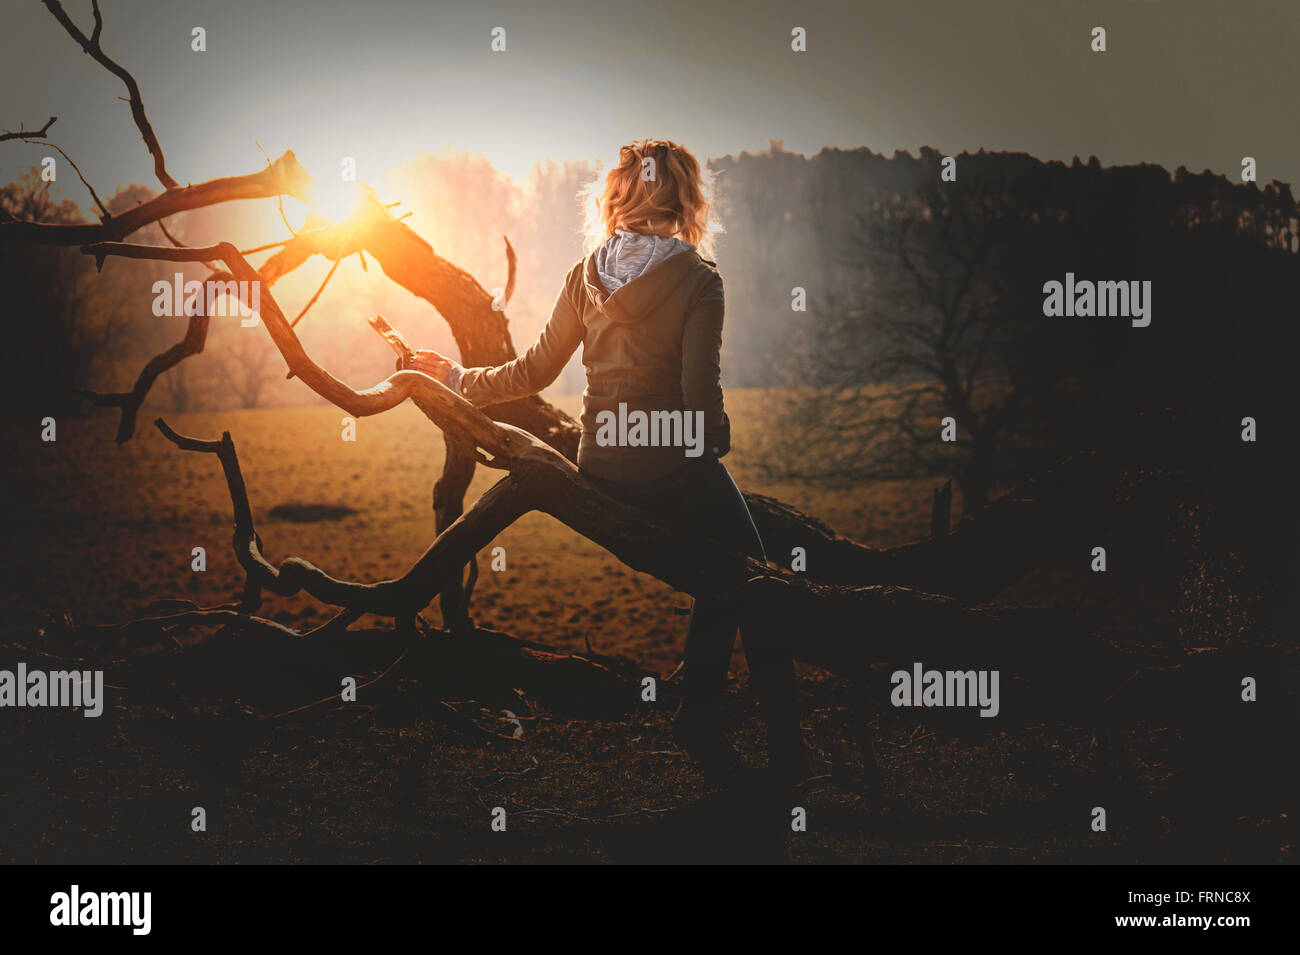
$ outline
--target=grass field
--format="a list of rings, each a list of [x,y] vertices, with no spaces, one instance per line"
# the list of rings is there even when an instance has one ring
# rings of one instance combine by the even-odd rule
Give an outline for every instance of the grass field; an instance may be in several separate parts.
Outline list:
[[[213,760],[144,694],[114,689],[99,721],[60,711],[11,711],[0,757],[0,858],[17,862],[221,861],[408,862],[511,860],[656,861],[1144,861],[1186,851],[1120,817],[1106,834],[1089,831],[1087,809],[1095,804],[1101,748],[1089,728],[1045,725],[957,740],[886,711],[875,723],[887,798],[868,805],[855,782],[848,695],[842,683],[810,669],[803,673],[805,727],[825,770],[803,796],[811,823],[804,834],[789,831],[789,806],[772,804],[762,791],[721,791],[708,787],[668,737],[668,713],[657,709],[616,723],[561,719],[536,706],[520,741],[482,747],[430,719],[354,718],[344,705],[272,722],[235,762]],[[210,606],[237,595],[243,578],[230,548],[230,501],[215,457],[179,451],[155,432],[146,413],[136,438],[119,449],[111,416],[61,420],[56,443],[42,443],[35,428],[10,429],[3,486],[6,664],[44,622],[69,614],[75,623],[116,622],[137,615],[154,599],[179,596]],[[371,581],[398,575],[435,536],[430,491],[442,464],[441,435],[409,404],[358,424],[356,442],[341,441],[341,411],[316,407],[166,416],[173,429],[201,438],[233,434],[267,557],[306,557],[336,577]],[[500,535],[509,563],[502,573],[483,567],[472,605],[476,622],[525,639],[628,657],[666,676],[680,661],[688,598],[621,563],[549,517],[532,513]],[[861,542],[888,547],[923,535],[929,522],[930,481],[885,483],[841,491],[765,483],[745,451],[745,435],[765,426],[755,394],[728,392],[736,450],[725,460],[740,486],[780,497]],[[1168,727],[1141,725],[1114,744],[1133,758],[1139,787],[1156,794],[1177,775],[1179,739]],[[1240,820],[1241,837],[1205,849],[1206,859],[1284,860],[1290,850],[1286,816],[1261,810]],[[728,701],[739,746],[761,761],[760,737],[739,653]],[[299,630],[324,621],[331,609],[297,596],[269,601],[262,613]],[[1082,585],[1060,575],[1026,583],[1018,597],[1063,599]],[[285,507],[337,507],[329,520],[285,520]],[[489,830],[489,811],[499,805],[509,812],[507,833]],[[191,807],[207,809],[207,832],[190,831]],[[464,711],[504,725],[503,716],[457,700]],[[499,476],[479,469],[471,499]],[[206,548],[206,572],[190,570],[195,547]],[[225,711],[216,705],[206,716],[219,733]],[[577,398],[556,402],[573,414]]]

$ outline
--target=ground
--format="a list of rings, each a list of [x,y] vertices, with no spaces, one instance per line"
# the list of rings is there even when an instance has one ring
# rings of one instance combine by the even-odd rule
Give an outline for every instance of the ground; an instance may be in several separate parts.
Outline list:
[[[853,711],[845,683],[809,668],[802,672],[804,724],[821,772],[796,799],[809,818],[806,832],[791,832],[791,797],[757,783],[724,790],[708,784],[670,741],[668,708],[649,705],[616,722],[571,719],[526,701],[519,707],[521,738],[483,746],[433,719],[338,703],[264,721],[227,757],[210,739],[245,734],[238,701],[211,700],[203,713],[177,720],[143,687],[111,688],[104,716],[94,721],[66,711],[0,710],[0,859],[10,862],[179,862],[708,861],[980,862],[1287,861],[1292,853],[1290,808],[1271,799],[1202,807],[1196,797],[1207,754],[1179,728],[1146,721],[1104,738],[1092,727],[1043,724],[957,737],[889,708],[872,719],[885,793],[864,798],[850,724]],[[75,623],[119,621],[164,596],[217,604],[237,593],[243,577],[230,549],[230,501],[215,457],[179,451],[156,432],[147,413],[134,440],[118,448],[111,416],[61,419],[52,445],[30,426],[8,428],[3,486],[5,638],[0,665],[12,667],[39,627],[67,613]],[[175,430],[201,438],[233,435],[267,557],[303,556],[342,578],[373,580],[402,573],[433,539],[431,488],[443,460],[440,435],[410,404],[357,425],[357,441],[342,441],[342,412],[324,406],[165,416]],[[501,534],[508,567],[493,573],[484,561],[472,608],[477,623],[523,638],[630,658],[666,676],[679,664],[688,598],[633,570],[547,516],[533,514]],[[835,491],[767,482],[745,451],[745,434],[764,425],[756,394],[728,392],[737,450],[725,460],[741,487],[781,497],[859,541],[885,547],[926,534],[933,481],[883,483]],[[737,654],[727,703],[737,743],[758,766],[764,753],[741,654]],[[1018,587],[1017,599],[1060,603],[1088,589],[1080,578],[1051,574]],[[330,609],[300,597],[269,601],[262,612],[296,629],[321,623]],[[515,727],[500,706],[455,699],[458,710],[502,735]],[[1122,625],[1141,644],[1172,624],[1157,615]],[[1218,839],[1191,840],[1201,810],[1216,812]],[[1107,832],[1093,832],[1088,813],[1098,802],[1113,807]],[[1130,769],[1121,793],[1106,770],[1116,758]],[[469,496],[479,495],[499,474],[480,469]],[[336,683],[320,692],[304,685],[297,704],[338,692]],[[206,809],[207,832],[191,831],[191,809]],[[505,833],[489,828],[494,806],[508,813]],[[206,571],[191,570],[195,547],[206,550]]]

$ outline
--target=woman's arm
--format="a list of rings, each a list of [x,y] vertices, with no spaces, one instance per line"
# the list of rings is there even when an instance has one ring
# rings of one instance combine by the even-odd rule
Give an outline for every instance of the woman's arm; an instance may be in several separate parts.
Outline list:
[[[686,411],[703,411],[705,447],[718,458],[730,451],[730,424],[725,411],[720,376],[720,357],[724,311],[723,285],[720,277],[714,276],[697,300],[685,322],[682,343],[682,389]]]
[[[492,367],[464,368],[434,351],[424,350],[418,351],[410,366],[441,380],[476,406],[489,405],[536,394],[554,381],[583,340],[583,328],[573,295],[573,273],[571,271],[554,305],[552,314],[536,342],[521,356],[507,363]]]

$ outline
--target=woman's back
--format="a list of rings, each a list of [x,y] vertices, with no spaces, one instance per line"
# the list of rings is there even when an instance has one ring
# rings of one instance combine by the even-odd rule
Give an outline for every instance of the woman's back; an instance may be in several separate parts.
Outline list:
[[[717,366],[723,319],[723,284],[715,265],[688,246],[666,256],[611,292],[599,266],[599,250],[574,267],[582,276],[576,304],[583,327],[583,360],[588,380],[583,402],[579,465],[595,475],[611,480],[642,481],[660,477],[703,455],[722,456],[730,447]]]
[[[723,284],[715,263],[700,256],[697,246],[708,251],[708,205],[701,166],[685,148],[669,141],[645,141],[622,147],[618,164],[609,172],[590,224],[601,240],[569,270],[551,316],[537,341],[521,356],[498,367],[465,369],[434,352],[420,352],[412,366],[443,381],[478,406],[534,394],[553,382],[580,345],[587,374],[578,465],[595,486],[626,503],[659,512],[663,518],[763,561],[767,558],[744,498],[719,459],[731,449],[720,378],[720,354],[724,307]],[[676,741],[704,764],[723,769],[740,761],[722,729],[721,700],[739,618],[731,598],[714,596],[694,600],[686,646],[684,704],[673,726]],[[798,774],[807,756],[800,743],[793,665],[782,634],[745,639],[753,682],[764,699],[772,761]]]
[[[523,356],[501,366],[456,370],[452,386],[475,405],[488,405],[535,393],[553,382],[580,344],[587,375],[578,463],[584,471],[609,480],[628,482],[654,480],[704,456],[722,457],[730,448],[729,422],[724,410],[719,365],[724,308],[723,285],[715,263],[702,257],[690,246],[667,256],[611,293],[604,284],[597,264],[598,250],[583,257],[570,269],[542,334]]]

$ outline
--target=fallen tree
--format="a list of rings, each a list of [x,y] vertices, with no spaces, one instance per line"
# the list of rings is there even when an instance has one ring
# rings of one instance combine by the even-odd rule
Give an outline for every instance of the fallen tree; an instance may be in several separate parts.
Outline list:
[[[311,360],[294,330],[318,295],[291,322],[269,288],[313,256],[371,255],[388,277],[431,305],[448,323],[466,365],[496,365],[516,357],[505,314],[472,276],[445,259],[367,190],[346,222],[310,225],[287,240],[244,251],[225,241],[198,248],[134,244],[124,241],[141,228],[184,212],[234,200],[290,196],[312,202],[314,181],[290,151],[256,173],[182,186],[170,174],[133,79],[100,49],[101,17],[88,37],[73,24],[56,0],[43,1],[82,49],[126,83],[132,113],[165,192],[114,218],[105,211],[98,224],[60,225],[12,220],[0,222],[0,241],[81,247],[102,268],[114,257],[209,264],[213,278],[258,284],[263,322],[290,373],[318,395],[355,417],[380,414],[410,399],[446,438],[446,460],[433,494],[438,534],[425,553],[399,577],[373,582],[345,580],[298,556],[274,565],[263,556],[232,440],[185,437],[158,423],[181,451],[214,454],[224,470],[234,509],[234,548],[247,577],[242,597],[232,605],[209,608],[164,601],[142,620],[52,634],[48,651],[164,661],[208,642],[198,631],[254,654],[279,645],[299,654],[349,635],[348,628],[367,614],[390,618],[405,644],[410,673],[432,680],[454,653],[462,672],[477,674],[479,688],[525,686],[558,699],[584,697],[631,706],[642,670],[595,654],[565,654],[475,627],[469,613],[477,553],[507,526],[531,510],[547,513],[625,562],[687,594],[736,600],[748,631],[786,642],[796,658],[865,683],[872,663],[943,659],[1009,660],[1049,655],[1082,633],[1059,613],[985,604],[1026,574],[1068,554],[1076,563],[1099,528],[1136,523],[1158,541],[1159,519],[1133,521],[1133,498],[1181,472],[1162,468],[1178,441],[1166,420],[1133,431],[1113,446],[1078,455],[949,529],[946,509],[937,512],[928,538],[884,551],[863,546],[773,497],[745,494],[768,553],[782,556],[802,547],[809,568],[803,574],[768,565],[607,496],[576,469],[578,424],[538,396],[477,409],[435,380],[406,368],[412,352],[389,322],[377,316],[371,323],[397,353],[397,371],[369,388],[356,391]],[[205,348],[208,318],[193,315],[183,339],[145,365],[130,391],[86,397],[119,410],[118,442],[132,438],[138,413],[158,375]],[[334,618],[314,631],[298,633],[257,615],[264,595],[306,594],[336,609]],[[464,494],[478,465],[504,471],[502,479],[468,508]],[[451,642],[432,641],[419,613],[438,597]],[[507,301],[515,283],[515,255],[508,245]],[[1163,466],[1140,471],[1138,451]],[[276,249],[258,268],[246,256]]]
[[[122,633],[167,633],[208,619],[241,620],[259,628],[278,627],[253,615],[264,591],[284,596],[305,592],[339,611],[326,628],[345,627],[367,613],[393,618],[399,629],[414,629],[417,615],[506,527],[531,510],[546,512],[636,569],[653,575],[685,593],[737,601],[752,628],[763,628],[788,641],[796,658],[860,679],[872,662],[965,657],[1020,659],[1057,651],[1060,642],[1044,645],[1044,623],[1061,632],[1058,615],[1029,608],[981,608],[947,594],[921,590],[896,581],[967,580],[966,566],[980,560],[985,570],[964,587],[968,593],[1000,590],[1071,543],[1071,529],[1093,532],[1115,510],[1130,465],[1126,455],[1096,451],[1081,455],[1006,497],[1002,503],[962,522],[949,537],[877,552],[823,533],[826,546],[842,549],[850,573],[862,571],[889,582],[830,583],[767,564],[606,495],[556,449],[524,429],[497,421],[425,374],[401,369],[370,388],[356,391],[311,360],[272,294],[261,299],[263,323],[294,377],[350,415],[371,417],[411,399],[432,423],[473,451],[476,462],[508,473],[437,536],[426,552],[400,577],[376,582],[348,582],[297,556],[274,566],[263,557],[231,439],[205,441],[180,436],[160,422],[161,430],[182,450],[214,453],[222,463],[235,512],[234,548],[248,581],[240,604],[207,610],[188,608],[128,625]],[[219,261],[238,282],[260,281],[257,270],[229,243],[195,249],[98,242],[83,248],[101,266],[112,256],[169,261]],[[383,317],[371,321],[405,363],[411,351]],[[1000,551],[1016,559],[990,561],[994,536]]]

